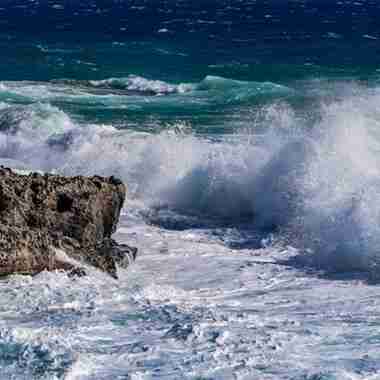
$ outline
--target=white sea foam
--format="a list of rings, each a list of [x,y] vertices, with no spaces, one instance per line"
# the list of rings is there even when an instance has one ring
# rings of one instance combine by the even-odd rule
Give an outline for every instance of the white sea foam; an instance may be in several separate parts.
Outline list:
[[[15,82],[0,82],[0,96],[9,99],[20,100],[24,102],[61,102],[82,105],[86,104],[97,105],[104,107],[139,107],[153,105],[161,105],[167,107],[193,107],[197,105],[210,105],[246,102],[258,96],[285,95],[290,95],[293,91],[285,86],[269,82],[257,82],[241,81],[215,76],[207,76],[201,81],[197,83],[171,83],[160,80],[150,79],[135,75],[124,77],[110,78],[102,80],[79,81],[66,79],[49,82],[31,82],[27,81]],[[169,97],[159,96],[152,97],[152,95],[173,95]],[[149,96],[148,101],[145,96]]]
[[[111,78],[103,80],[93,81],[88,82],[92,85],[96,87],[107,87],[125,89],[130,90],[134,90],[142,92],[152,92],[158,94],[168,94],[187,91],[191,90],[192,86],[184,84],[178,85],[172,84],[159,80],[152,80],[139,76],[135,75],[131,75],[125,78]]]
[[[320,107],[318,121],[311,127],[285,103],[271,105],[261,111],[263,115],[260,128],[265,132],[257,134],[254,125],[235,136],[201,138],[191,133],[186,125],[179,124],[159,134],[145,134],[128,131],[119,131],[110,126],[78,125],[59,109],[46,105],[38,105],[10,108],[1,111],[0,120],[17,132],[0,134],[0,156],[28,163],[28,167],[49,171],[54,170],[66,174],[99,174],[119,176],[129,184],[130,197],[143,202],[158,223],[161,217],[168,218],[167,210],[201,221],[205,217],[232,222],[251,219],[253,228],[268,229],[279,228],[294,245],[313,252],[307,259],[321,267],[370,269],[378,263],[380,203],[377,194],[378,189],[380,140],[378,129],[380,118],[377,108],[379,97],[377,91],[363,91],[358,94]],[[222,80],[206,79],[216,86],[224,85]]]
[[[116,239],[139,247],[139,258],[127,271],[121,270],[118,283],[94,269],[89,276],[72,279],[61,273],[42,273],[34,277],[16,276],[0,281],[0,364],[3,378],[69,379],[160,378],[170,379],[229,378],[278,380],[341,379],[375,379],[380,373],[378,361],[378,328],[379,290],[351,274],[348,279],[327,273],[305,272],[292,267],[294,256],[311,266],[344,270],[355,268],[372,269],[376,263],[379,210],[378,182],[379,122],[378,93],[364,91],[315,109],[312,127],[286,102],[262,108],[260,117],[234,135],[200,137],[193,133],[189,125],[180,123],[158,134],[119,131],[110,126],[81,125],[53,106],[37,105],[11,108],[7,120],[14,132],[2,130],[1,137],[12,140],[16,149],[0,150],[0,156],[7,152],[10,161],[26,157],[30,167],[70,174],[115,174],[128,182],[129,194]],[[262,250],[252,243],[257,228],[266,228]]]

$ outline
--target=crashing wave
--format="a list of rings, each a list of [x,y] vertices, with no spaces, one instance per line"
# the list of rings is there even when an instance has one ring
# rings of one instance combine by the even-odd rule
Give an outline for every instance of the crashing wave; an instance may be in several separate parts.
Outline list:
[[[179,125],[157,134],[147,134],[115,129],[107,126],[83,125],[74,122],[58,108],[46,105],[8,107],[0,110],[0,157],[20,161],[44,171],[55,170],[64,174],[112,174],[122,178],[129,184],[130,197],[141,203],[158,224],[160,211],[165,218],[171,215],[168,210],[188,218],[211,218],[237,223],[243,219],[250,222],[253,228],[275,230],[293,244],[307,252],[305,259],[320,267],[369,269],[377,265],[380,248],[380,198],[378,190],[380,186],[380,135],[378,131],[378,94],[372,93],[353,97],[321,107],[313,127],[296,117],[290,106],[269,106],[264,111],[268,125],[258,135],[254,129],[247,129],[243,134],[215,139],[197,136]]]
[[[88,125],[84,125],[83,128],[72,120],[68,115],[56,107],[46,104],[35,103],[37,104],[25,105],[9,106],[0,110],[0,163],[6,165],[13,162],[17,169],[28,170],[32,169],[44,171],[51,171],[62,166],[66,159],[66,152],[68,152],[76,146],[80,145],[84,148],[85,144],[95,140],[104,134],[115,131],[115,129],[108,126]]]

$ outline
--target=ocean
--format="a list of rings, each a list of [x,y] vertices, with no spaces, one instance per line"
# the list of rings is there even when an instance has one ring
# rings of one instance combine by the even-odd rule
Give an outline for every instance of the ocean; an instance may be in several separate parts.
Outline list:
[[[0,0],[0,164],[20,170],[50,172],[66,175],[114,175],[126,182],[128,194],[115,239],[139,247],[137,261],[126,270],[120,268],[118,281],[92,268],[86,277],[72,278],[63,273],[41,273],[33,277],[16,275],[0,279],[0,380],[122,380],[164,379],[221,380],[234,379],[275,380],[380,380],[380,160],[380,1],[368,0]]]

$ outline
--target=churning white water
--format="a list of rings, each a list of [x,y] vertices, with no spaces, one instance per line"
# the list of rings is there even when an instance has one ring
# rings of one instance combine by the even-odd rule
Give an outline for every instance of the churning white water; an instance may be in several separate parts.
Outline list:
[[[24,169],[35,169],[66,174],[92,174],[117,175],[127,182],[129,194],[115,238],[140,248],[136,263],[121,273],[119,282],[94,270],[87,277],[71,279],[62,273],[42,273],[34,277],[13,276],[0,281],[0,379],[304,379],[380,379],[379,290],[377,282],[380,242],[380,181],[379,93],[375,90],[364,91],[317,107],[312,119],[297,113],[289,104],[281,102],[264,108],[259,122],[254,120],[234,135],[196,135],[188,125],[179,123],[158,134],[139,133],[107,126],[80,124],[52,105],[7,106],[0,110],[0,150],[3,162]]]

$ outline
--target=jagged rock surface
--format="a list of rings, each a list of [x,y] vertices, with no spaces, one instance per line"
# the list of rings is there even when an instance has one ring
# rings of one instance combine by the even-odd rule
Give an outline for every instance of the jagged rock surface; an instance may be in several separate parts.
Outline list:
[[[111,237],[116,228],[126,191],[124,184],[114,177],[106,178],[97,176],[91,177],[66,177],[55,175],[33,173],[29,175],[20,175],[7,168],[0,167],[0,275],[19,273],[35,274],[43,270],[65,269],[79,274],[81,265],[85,263],[104,270],[117,279],[117,265],[126,266],[131,259],[135,258],[137,250],[126,245],[118,245]]]

